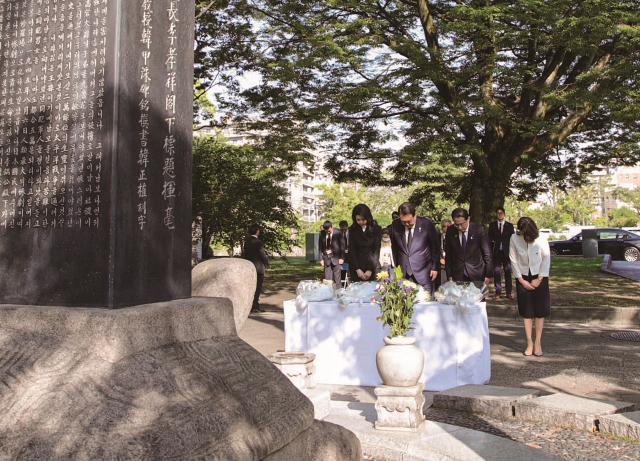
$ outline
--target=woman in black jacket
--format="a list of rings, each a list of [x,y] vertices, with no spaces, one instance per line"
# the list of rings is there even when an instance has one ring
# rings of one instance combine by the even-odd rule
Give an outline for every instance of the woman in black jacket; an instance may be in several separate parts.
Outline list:
[[[353,208],[352,215],[353,223],[349,230],[349,250],[348,254],[349,264],[349,268],[351,272],[351,280],[355,282],[364,281],[376,281],[376,274],[380,271],[379,261],[379,257],[381,242],[381,227],[374,221],[369,207],[363,204],[360,204]]]

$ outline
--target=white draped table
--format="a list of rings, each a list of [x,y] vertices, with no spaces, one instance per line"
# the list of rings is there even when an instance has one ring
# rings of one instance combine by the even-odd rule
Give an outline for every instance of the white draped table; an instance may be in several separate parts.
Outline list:
[[[366,303],[353,303],[342,309],[336,301],[312,302],[304,309],[296,308],[295,301],[284,301],[285,327],[285,348],[287,352],[302,351],[315,353],[315,379],[316,383],[373,386],[382,384],[377,371],[375,361],[376,352],[384,345],[383,339],[390,331],[375,319],[381,314],[378,305]],[[485,303],[480,303],[467,310],[462,310],[455,306],[431,302],[414,306],[413,329],[407,333],[417,338],[416,345],[425,352],[425,366],[421,380],[425,385],[425,390],[439,391],[465,384],[486,384],[490,378],[490,350],[488,324]]]

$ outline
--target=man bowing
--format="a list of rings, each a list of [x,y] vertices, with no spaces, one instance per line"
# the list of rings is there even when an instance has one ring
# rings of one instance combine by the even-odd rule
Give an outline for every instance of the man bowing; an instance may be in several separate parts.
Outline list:
[[[399,208],[399,218],[393,221],[391,226],[391,239],[393,256],[397,266],[401,267],[404,277],[420,285],[433,296],[434,292],[434,281],[439,273],[440,243],[437,231],[432,221],[426,218],[416,216],[415,206],[409,202],[405,202]]]
[[[483,226],[472,222],[466,209],[457,207],[452,213],[453,224],[446,230],[445,259],[447,278],[457,282],[481,282],[488,286],[493,270],[491,250],[487,234]]]

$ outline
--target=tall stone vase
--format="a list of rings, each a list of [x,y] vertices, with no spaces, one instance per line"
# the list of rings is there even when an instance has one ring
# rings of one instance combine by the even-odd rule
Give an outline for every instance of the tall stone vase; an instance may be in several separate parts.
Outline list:
[[[422,409],[425,401],[423,394],[424,384],[418,382],[422,374],[425,356],[423,351],[415,346],[416,338],[409,336],[397,336],[392,338],[387,336],[384,340],[385,344],[376,354],[376,365],[383,384],[375,389],[377,400],[375,406],[378,418],[375,424],[375,429],[397,431],[409,431],[416,432],[424,425],[425,419]]]
[[[385,345],[376,353],[376,366],[384,385],[398,387],[406,387],[413,386],[417,384],[422,374],[424,366],[424,352],[415,346],[416,338],[412,336],[398,336],[392,337],[386,336],[384,339]]]

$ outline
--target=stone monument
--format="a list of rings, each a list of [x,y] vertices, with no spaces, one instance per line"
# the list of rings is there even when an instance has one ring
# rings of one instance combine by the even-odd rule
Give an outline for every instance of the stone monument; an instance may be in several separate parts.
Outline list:
[[[263,356],[238,338],[232,300],[225,298],[191,297],[191,150],[194,6],[187,0],[0,0],[0,319],[0,459],[94,460],[99,459],[144,460],[172,459],[251,460],[361,460],[360,444],[354,435],[342,427],[315,420],[313,404]],[[237,283],[251,278],[243,272]]]
[[[112,0],[0,0],[0,162],[0,303],[102,307],[112,308],[190,297],[192,87],[193,70],[193,4],[183,0],[139,0],[131,3]]]

